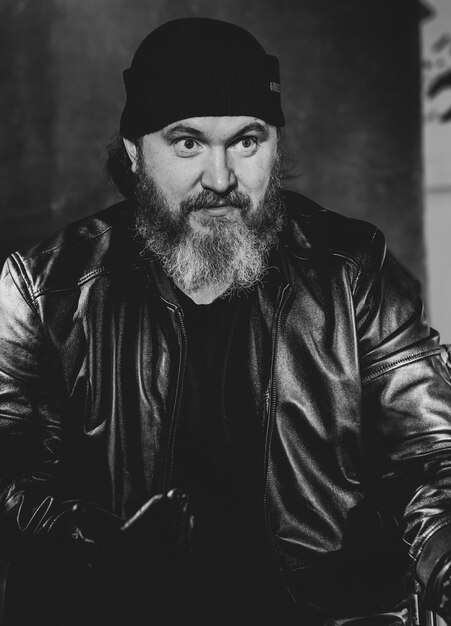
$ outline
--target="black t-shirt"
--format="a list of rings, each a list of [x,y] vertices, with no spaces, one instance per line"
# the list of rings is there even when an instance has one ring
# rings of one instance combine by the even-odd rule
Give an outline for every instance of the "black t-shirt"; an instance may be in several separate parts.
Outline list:
[[[264,521],[263,496],[263,435],[261,419],[251,393],[246,370],[249,317],[249,299],[245,296],[220,298],[208,305],[197,305],[189,298],[179,291],[185,322],[188,351],[185,384],[176,438],[174,474],[174,485],[186,490],[190,495],[196,521],[194,550],[187,570],[182,573],[181,587],[184,604],[199,621],[214,623],[218,617],[233,619],[259,620],[264,623],[272,617],[281,625],[299,623],[299,615],[276,570]]]

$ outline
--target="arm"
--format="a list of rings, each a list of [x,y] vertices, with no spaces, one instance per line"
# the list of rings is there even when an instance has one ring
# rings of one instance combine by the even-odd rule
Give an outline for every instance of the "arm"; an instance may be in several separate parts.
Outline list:
[[[390,509],[395,512],[401,526],[416,575],[424,587],[429,584],[433,570],[438,560],[451,550],[451,380],[437,333],[429,328],[415,284],[403,269],[388,255],[379,252],[380,261],[370,260],[361,275],[356,290],[356,309],[360,340],[366,438],[369,455],[381,480],[381,493]],[[382,249],[382,241],[374,244]]]
[[[113,567],[113,560],[131,552],[131,546],[136,544],[135,557],[144,552],[144,541],[153,562],[161,561],[172,551],[188,549],[192,524],[187,498],[175,492],[153,496],[133,518],[134,522],[127,523],[95,503],[83,501],[83,494],[74,494],[65,478],[63,447],[64,417],[67,413],[65,389],[58,354],[47,334],[27,283],[27,276],[20,263],[20,258],[13,255],[7,262],[0,278],[0,542],[0,548],[5,556],[11,560],[24,554],[31,556],[37,552],[90,564],[106,558],[109,551],[108,567]]]
[[[58,366],[58,357],[51,345],[30,294],[19,263],[12,257],[6,263],[0,278],[0,524],[3,549],[9,558],[24,550],[47,549],[60,542],[60,533],[72,533],[70,518],[73,505],[78,501],[73,495],[66,492],[62,472],[61,450],[62,446],[62,417],[64,413],[64,386]]]

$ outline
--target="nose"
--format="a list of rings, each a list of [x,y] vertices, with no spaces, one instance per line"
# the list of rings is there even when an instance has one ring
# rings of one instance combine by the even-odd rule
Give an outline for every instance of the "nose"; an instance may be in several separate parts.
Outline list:
[[[203,188],[214,191],[219,194],[225,194],[237,185],[237,181],[233,167],[229,160],[226,150],[219,148],[210,153],[202,175],[201,182]]]

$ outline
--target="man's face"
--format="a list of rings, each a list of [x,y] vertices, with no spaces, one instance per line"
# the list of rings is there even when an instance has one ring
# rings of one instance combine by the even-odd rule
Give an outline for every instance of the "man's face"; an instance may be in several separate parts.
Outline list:
[[[142,139],[142,160],[145,171],[153,180],[174,216],[180,212],[182,203],[189,198],[196,197],[204,191],[210,192],[206,208],[191,212],[189,220],[193,230],[202,229],[218,218],[236,219],[239,210],[228,202],[227,194],[235,190],[250,200],[250,212],[256,211],[266,192],[277,155],[277,129],[254,117],[240,116],[226,117],[198,117],[176,122],[159,131],[146,135]],[[136,171],[137,161],[132,164]]]
[[[160,131],[144,136],[139,148],[126,140],[126,145],[136,177],[137,228],[146,243],[146,248],[161,260],[166,271],[187,294],[213,288],[218,291],[231,291],[250,286],[262,277],[268,252],[282,226],[283,212],[280,189],[277,130],[255,117],[205,117],[191,118],[170,125]]]

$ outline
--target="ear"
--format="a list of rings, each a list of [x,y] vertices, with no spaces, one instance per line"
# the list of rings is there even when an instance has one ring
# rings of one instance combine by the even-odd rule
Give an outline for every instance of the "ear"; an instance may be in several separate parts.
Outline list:
[[[131,169],[133,173],[136,173],[137,169],[138,153],[138,149],[136,144],[128,139],[123,138],[123,142],[129,158],[131,162]]]

